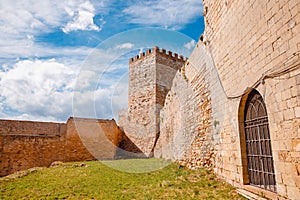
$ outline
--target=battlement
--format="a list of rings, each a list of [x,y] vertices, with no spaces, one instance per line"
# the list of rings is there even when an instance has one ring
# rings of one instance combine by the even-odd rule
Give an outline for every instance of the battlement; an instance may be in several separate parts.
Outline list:
[[[151,49],[146,50],[146,52],[142,52],[134,57],[129,59],[129,63],[131,64],[136,62],[142,60],[150,55],[155,54],[163,57],[168,58],[181,62],[185,62],[187,59],[187,58],[181,55],[176,54],[178,53],[174,53],[171,51],[166,51],[166,49],[160,48],[156,46]]]

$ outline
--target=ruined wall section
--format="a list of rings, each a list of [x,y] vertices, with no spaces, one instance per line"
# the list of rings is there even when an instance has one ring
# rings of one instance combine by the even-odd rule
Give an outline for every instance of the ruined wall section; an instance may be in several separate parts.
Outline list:
[[[241,116],[243,109],[244,94],[247,88],[256,88],[262,96],[266,104],[268,115],[277,187],[277,194],[278,198],[298,199],[300,192],[299,160],[300,156],[298,146],[300,145],[299,118],[300,94],[299,76],[300,28],[300,2],[296,0],[266,1],[260,0],[247,1],[218,0],[204,0],[204,10],[206,27],[203,40],[209,53],[212,57],[226,96],[211,93],[220,107],[213,110],[214,121],[217,126],[213,129],[216,152],[215,171],[218,175],[234,185],[242,187],[249,182],[247,175],[247,158],[245,154],[245,148],[241,141],[243,137]]]
[[[10,174],[16,171],[38,166],[43,166],[48,167],[52,162],[57,161],[69,162],[72,161],[80,161],[98,159],[111,159],[115,158],[122,131],[117,126],[114,120],[106,120],[74,118],[70,118],[66,123],[59,123],[37,122],[26,121],[0,120],[0,176]]]
[[[119,117],[119,124],[125,132],[129,139],[147,156],[151,156],[152,150],[159,133],[159,114],[164,102],[167,92],[170,90],[171,84],[177,70],[181,69],[186,59],[171,52],[166,52],[166,50],[155,47],[146,51],[146,53],[142,53],[134,58],[130,59],[129,74],[128,111],[121,111]]]

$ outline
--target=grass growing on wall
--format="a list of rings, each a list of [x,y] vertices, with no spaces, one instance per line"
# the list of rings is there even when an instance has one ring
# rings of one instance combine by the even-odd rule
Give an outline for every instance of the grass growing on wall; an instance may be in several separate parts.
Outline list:
[[[106,165],[114,167],[119,165],[125,167],[125,171],[129,166],[137,166],[136,169],[142,170],[152,162],[157,166],[157,159],[132,159],[130,160],[107,161],[105,165],[98,161],[84,162],[84,164],[78,163],[65,163],[59,166],[52,168],[44,168],[36,170],[23,177],[11,179],[3,178],[0,179],[0,199],[148,199],[244,199],[235,192],[234,188],[223,182],[217,180],[210,170],[202,169],[192,171],[174,164],[169,165],[163,169],[147,173],[128,173],[115,170]]]

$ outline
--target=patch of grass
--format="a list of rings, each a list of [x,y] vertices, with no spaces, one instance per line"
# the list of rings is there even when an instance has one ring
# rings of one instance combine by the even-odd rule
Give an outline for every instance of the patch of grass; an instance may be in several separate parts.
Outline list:
[[[132,173],[143,173],[155,171],[159,169],[161,169],[171,164],[171,161],[168,161],[164,159],[141,159],[140,161],[136,159],[134,160],[130,159],[126,160],[128,159],[124,160],[120,160],[116,161],[114,160],[102,161],[102,163],[109,167],[120,171]]]
[[[166,163],[161,160],[155,159],[132,159],[128,160],[105,161],[104,164],[98,161],[86,162],[84,166],[77,163],[68,163],[52,168],[47,168],[39,169],[21,178],[7,179],[2,178],[0,181],[0,199],[146,199],[144,200],[156,199],[244,199],[236,193],[234,188],[223,182],[218,181],[211,170],[201,169],[192,171],[174,164],[171,164],[164,168],[156,171],[145,173],[129,173],[116,170],[107,166],[109,166],[127,171],[131,169],[135,168],[136,172],[144,172]]]

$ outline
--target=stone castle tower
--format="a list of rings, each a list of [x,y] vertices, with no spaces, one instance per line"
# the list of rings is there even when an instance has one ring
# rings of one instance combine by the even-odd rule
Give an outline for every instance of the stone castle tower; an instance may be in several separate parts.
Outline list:
[[[173,79],[177,71],[184,65],[186,58],[175,53],[154,47],[129,60],[129,80],[128,103],[128,110],[124,110],[120,112],[119,120],[119,124],[128,136],[141,150],[146,156],[150,155],[154,147],[157,138],[159,134],[160,111],[164,105],[165,99],[166,96],[171,87]]]

